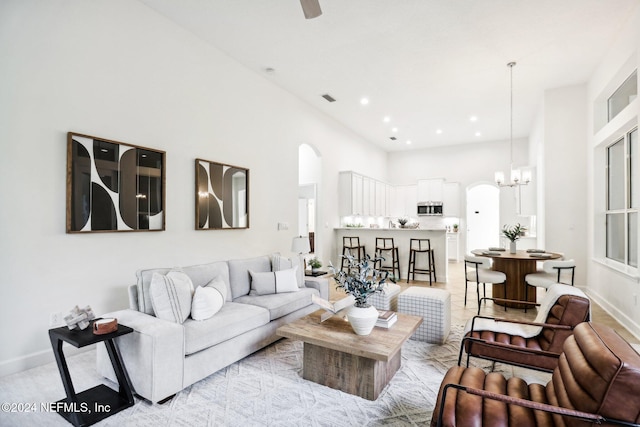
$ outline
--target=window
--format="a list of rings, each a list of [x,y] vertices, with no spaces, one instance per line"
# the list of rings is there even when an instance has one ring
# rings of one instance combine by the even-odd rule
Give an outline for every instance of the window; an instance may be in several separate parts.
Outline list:
[[[622,84],[609,98],[607,103],[608,105],[608,121],[610,121],[616,116],[637,97],[637,71],[636,69]]]
[[[640,162],[638,140],[638,129],[636,128],[606,148],[606,161],[607,191],[606,204],[606,257],[610,259],[632,267],[638,268],[638,206],[640,202],[640,189],[639,172]]]

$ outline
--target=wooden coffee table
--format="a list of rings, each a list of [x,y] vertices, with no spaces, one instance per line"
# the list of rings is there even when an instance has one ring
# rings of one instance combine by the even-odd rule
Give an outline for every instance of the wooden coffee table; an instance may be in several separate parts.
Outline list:
[[[317,383],[371,400],[375,400],[401,366],[401,346],[416,330],[422,322],[421,317],[398,313],[398,321],[389,329],[377,327],[367,336],[359,336],[354,333],[349,322],[338,316],[333,316],[320,324],[320,316],[324,311],[320,310],[277,329],[277,335],[304,342],[303,367],[303,378]]]

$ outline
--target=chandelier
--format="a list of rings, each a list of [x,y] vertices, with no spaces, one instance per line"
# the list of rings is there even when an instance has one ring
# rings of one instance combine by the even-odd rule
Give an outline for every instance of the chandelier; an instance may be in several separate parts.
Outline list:
[[[500,187],[513,187],[527,185],[531,180],[531,174],[529,170],[521,171],[518,169],[514,169],[513,164],[513,68],[516,64],[516,62],[510,62],[506,65],[510,68],[510,177],[510,181],[505,183],[505,176],[504,172],[500,171],[495,172],[495,182]]]

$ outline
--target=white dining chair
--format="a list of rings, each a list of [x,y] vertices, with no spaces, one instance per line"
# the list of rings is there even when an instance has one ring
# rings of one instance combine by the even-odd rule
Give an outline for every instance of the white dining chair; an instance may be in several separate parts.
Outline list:
[[[470,255],[465,255],[465,295],[464,302],[466,307],[468,284],[470,282],[475,282],[477,295],[478,307],[480,306],[480,284],[483,284],[483,293],[486,298],[486,284],[506,284],[506,275],[502,272],[491,270],[491,262],[490,258],[484,257],[478,257]]]
[[[539,270],[534,273],[530,273],[525,276],[526,287],[525,288],[525,299],[528,299],[529,287],[539,287],[547,289],[553,284],[558,283],[574,286],[575,268],[575,261],[572,259],[568,260],[548,260],[543,262],[542,270]]]

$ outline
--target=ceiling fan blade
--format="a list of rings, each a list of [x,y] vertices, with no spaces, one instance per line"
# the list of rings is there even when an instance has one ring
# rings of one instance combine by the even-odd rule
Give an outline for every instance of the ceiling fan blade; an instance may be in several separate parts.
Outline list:
[[[306,19],[310,19],[315,18],[321,15],[322,13],[319,2],[319,0],[300,0],[301,5]]]

